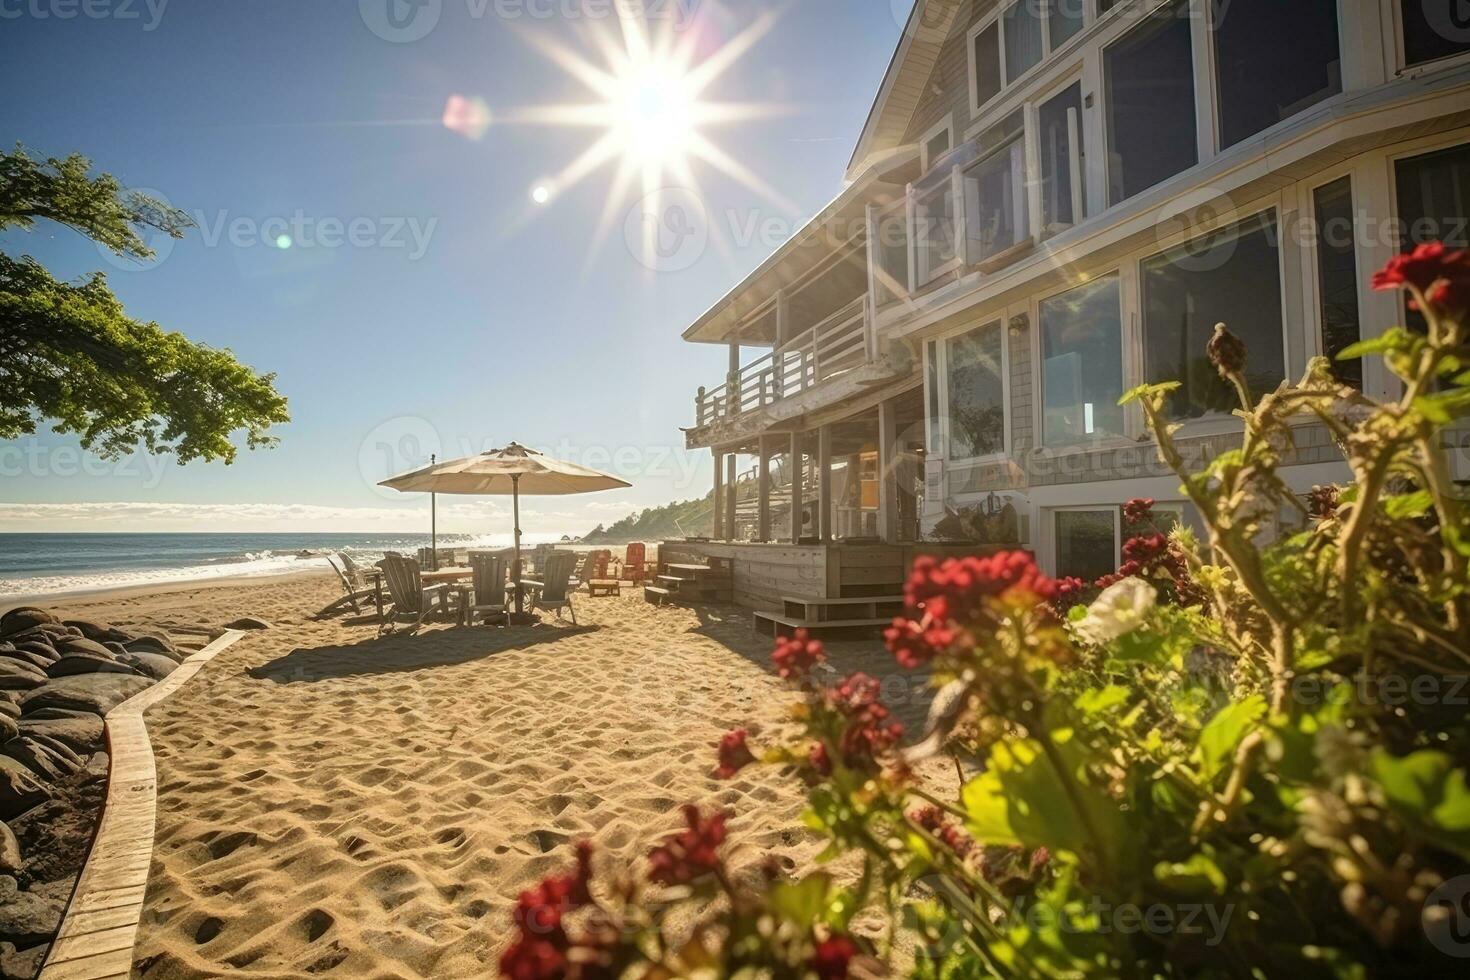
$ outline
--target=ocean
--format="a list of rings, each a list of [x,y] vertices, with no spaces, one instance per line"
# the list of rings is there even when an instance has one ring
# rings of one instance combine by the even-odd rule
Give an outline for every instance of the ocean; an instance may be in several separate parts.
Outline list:
[[[390,550],[411,555],[430,544],[430,535],[339,534],[289,533],[0,533],[0,603],[115,588],[198,581],[224,577],[273,575],[314,567],[326,569],[325,555],[340,551],[369,564]],[[439,535],[439,547],[505,547],[511,544],[509,535]],[[533,545],[544,538],[523,534],[522,545]]]

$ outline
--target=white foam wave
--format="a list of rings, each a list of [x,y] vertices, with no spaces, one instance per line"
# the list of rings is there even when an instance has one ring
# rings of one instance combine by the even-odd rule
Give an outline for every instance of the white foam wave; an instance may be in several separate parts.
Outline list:
[[[301,558],[294,554],[275,554],[264,552],[203,564],[164,569],[125,570],[5,579],[0,579],[0,598],[11,599],[78,594],[149,585],[166,585],[235,577],[261,577],[315,569],[325,571],[328,567],[323,557]]]

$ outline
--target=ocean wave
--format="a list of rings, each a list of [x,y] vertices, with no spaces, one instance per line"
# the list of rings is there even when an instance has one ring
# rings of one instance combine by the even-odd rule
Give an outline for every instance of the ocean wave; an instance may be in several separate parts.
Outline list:
[[[116,570],[98,572],[0,579],[0,592],[7,600],[79,594],[139,586],[183,584],[196,581],[205,582],[213,579],[262,577],[306,570],[316,566],[325,571],[328,567],[324,557],[316,557],[310,561],[301,560],[295,554],[279,555],[266,552],[243,556],[235,556],[208,563],[164,569]]]

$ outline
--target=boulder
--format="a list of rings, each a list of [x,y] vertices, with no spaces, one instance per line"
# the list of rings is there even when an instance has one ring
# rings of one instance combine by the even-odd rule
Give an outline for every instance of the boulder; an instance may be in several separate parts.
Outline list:
[[[24,864],[18,840],[7,824],[0,820],[0,874],[8,876],[15,876],[23,870]]]
[[[11,700],[8,697],[4,698],[0,698],[0,714],[18,720],[20,716],[20,711],[18,700]],[[0,692],[8,696],[18,693],[10,690],[4,692]]]
[[[227,624],[223,627],[228,630],[259,631],[264,630],[268,630],[272,627],[268,622],[254,617],[243,617]]]
[[[0,663],[7,659],[29,664],[42,670],[52,662],[54,658],[49,658],[27,650],[20,650],[12,649],[7,651],[0,652]]]
[[[55,898],[16,889],[14,878],[2,878],[0,882],[0,894],[14,893],[8,901],[0,900],[0,939],[14,944],[18,949],[53,939],[60,926],[65,903]]]
[[[131,666],[118,662],[110,657],[101,657],[94,654],[68,653],[46,668],[45,675],[51,678],[57,678],[94,673],[137,674]]]
[[[115,707],[153,684],[153,680],[135,675],[99,674],[93,673],[52,679],[40,687],[26,693],[21,699],[22,717],[28,717],[32,711],[44,708],[58,708],[76,711],[87,711],[104,716]]]
[[[35,666],[13,661],[0,666],[0,690],[6,690],[29,691],[40,686],[46,682],[46,674]]]
[[[0,715],[0,744],[8,743],[11,740],[17,738],[20,734],[18,719],[11,718],[9,715]]]
[[[49,747],[41,744],[32,737],[22,736],[11,740],[0,747],[0,754],[19,762],[34,773],[54,783],[62,780],[80,770],[81,765],[72,761],[75,757],[74,753],[69,753],[70,758],[62,756]]]
[[[176,653],[176,646],[166,638],[158,635],[149,634],[122,641],[124,648],[131,652],[142,652],[159,653],[171,655]]]
[[[0,616],[0,637],[6,637],[43,624],[56,624],[60,621],[49,612],[35,607],[18,607],[9,610]]]
[[[128,666],[138,673],[156,680],[164,680],[180,665],[166,655],[149,653],[124,653],[117,655],[117,662]]]
[[[65,745],[80,755],[98,752],[106,747],[105,726],[103,720],[95,714],[80,713],[68,718],[27,718],[17,725],[17,735],[36,737],[43,736]]]
[[[55,720],[86,719],[97,718],[96,714],[92,711],[57,708],[39,708],[24,715],[25,720]]]
[[[0,980],[30,980],[37,976],[50,948],[50,944],[46,943],[25,949],[17,949],[15,945],[10,943],[0,943]]]
[[[58,639],[53,644],[56,651],[63,656],[70,654],[91,654],[110,660],[113,652],[100,643],[81,637],[70,637],[63,639]]]
[[[50,792],[39,780],[35,773],[23,764],[6,755],[0,755],[0,820],[9,821],[51,798]]]
[[[17,652],[23,652],[33,654],[44,659],[49,663],[57,659],[59,655],[53,646],[48,643],[37,641],[27,641],[16,645]]]
[[[133,638],[130,634],[111,625],[81,620],[65,620],[64,625],[75,629],[84,637],[90,640],[101,643],[114,642],[123,642]]]
[[[82,638],[81,632],[75,628],[59,624],[43,624],[35,628],[53,639]]]
[[[78,771],[86,767],[87,761],[83,756],[88,755],[94,750],[89,748],[80,753],[71,748],[68,744],[46,733],[26,733],[21,741],[30,741],[40,748],[46,750],[52,755],[61,759],[71,768]]]

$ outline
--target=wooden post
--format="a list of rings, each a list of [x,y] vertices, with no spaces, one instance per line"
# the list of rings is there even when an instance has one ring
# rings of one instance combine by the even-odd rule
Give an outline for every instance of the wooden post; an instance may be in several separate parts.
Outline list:
[[[896,543],[898,535],[897,507],[898,481],[896,451],[897,447],[896,410],[894,401],[890,399],[879,403],[879,494],[878,528],[880,539],[887,543]]]
[[[758,487],[758,516],[756,541],[769,542],[771,535],[770,504],[771,481],[770,476],[770,457],[767,447],[767,438],[763,435],[758,438],[758,465],[757,469]]]
[[[723,528],[724,523],[723,494],[723,463],[722,454],[716,446],[711,448],[714,465],[712,499],[712,539],[717,541],[726,540]]]
[[[726,463],[726,497],[725,504],[727,540],[734,541],[738,539],[737,513],[737,481],[738,477],[737,462],[737,453],[733,451],[727,454]]]
[[[830,425],[823,425],[818,432],[818,451],[817,458],[818,480],[818,536],[825,543],[833,539],[832,505],[832,481],[831,476],[832,454],[832,430]]]
[[[791,542],[798,545],[802,536],[802,516],[804,500],[802,433],[793,431],[790,437],[790,450],[792,479],[791,484]]]

